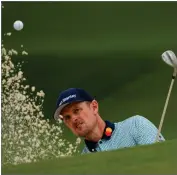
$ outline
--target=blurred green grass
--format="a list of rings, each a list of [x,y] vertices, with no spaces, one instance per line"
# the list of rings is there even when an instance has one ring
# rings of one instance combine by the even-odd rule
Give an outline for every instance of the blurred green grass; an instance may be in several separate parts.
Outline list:
[[[3,2],[4,6],[2,10],[2,33],[7,32],[13,32],[12,36],[6,39],[5,43],[8,43],[8,47],[19,48],[21,44],[32,54],[48,54],[63,55],[82,54],[86,55],[90,53],[100,54],[100,52],[109,51],[124,51],[122,52],[145,50],[155,50],[160,48],[164,49],[169,48],[176,49],[176,42],[174,38],[177,38],[177,23],[175,23],[177,14],[176,8],[177,4],[176,2],[34,2],[27,2],[23,3],[19,2]],[[24,29],[19,32],[16,31],[12,28],[13,22],[18,19],[24,21]]]
[[[141,146],[130,148],[123,149],[112,151],[95,153],[77,156],[69,158],[63,158],[51,160],[42,161],[37,163],[23,164],[14,166],[10,165],[2,168],[2,174],[63,174],[122,174],[177,174],[177,157],[175,152],[177,145],[177,139],[169,141],[152,145]]]

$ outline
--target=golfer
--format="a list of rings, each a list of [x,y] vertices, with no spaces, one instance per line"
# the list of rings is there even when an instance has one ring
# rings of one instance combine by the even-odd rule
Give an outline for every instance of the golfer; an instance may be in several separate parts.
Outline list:
[[[71,88],[61,92],[58,98],[55,112],[54,117],[56,120],[61,119],[72,132],[77,136],[84,138],[85,143],[85,147],[82,153],[105,151],[136,146],[137,145],[141,145],[152,144],[155,142],[158,131],[154,124],[147,119],[142,116],[137,115],[129,118],[123,121],[120,121],[116,123],[113,123],[109,121],[104,121],[101,117],[99,113],[99,105],[97,101],[89,94],[85,90],[78,88]],[[160,134],[159,141],[165,141],[164,137]]]

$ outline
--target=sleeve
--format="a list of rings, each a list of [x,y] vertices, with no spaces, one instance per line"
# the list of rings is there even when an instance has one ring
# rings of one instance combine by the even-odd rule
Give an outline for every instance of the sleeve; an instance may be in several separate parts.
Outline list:
[[[137,145],[142,145],[155,143],[156,138],[157,136],[158,130],[154,124],[150,121],[144,117],[140,116],[135,116],[134,119],[135,119],[134,124],[135,130],[134,128],[134,133],[133,133],[135,141],[136,141]],[[165,141],[165,140],[161,133],[159,137],[159,141]]]

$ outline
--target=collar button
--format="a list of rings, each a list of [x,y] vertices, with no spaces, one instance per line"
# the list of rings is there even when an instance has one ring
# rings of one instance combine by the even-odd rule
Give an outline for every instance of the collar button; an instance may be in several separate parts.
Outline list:
[[[100,140],[99,143],[100,144],[104,143]]]

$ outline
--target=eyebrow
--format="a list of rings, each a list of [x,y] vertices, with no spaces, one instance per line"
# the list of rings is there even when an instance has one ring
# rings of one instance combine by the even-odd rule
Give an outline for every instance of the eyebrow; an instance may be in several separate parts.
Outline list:
[[[71,107],[71,111],[72,111],[77,108],[82,108],[77,104]]]
[[[72,106],[68,108],[72,108],[69,110],[74,111],[72,110],[76,108],[80,108],[82,107],[78,104],[75,104]],[[63,115],[63,112],[61,112],[61,115]],[[66,111],[68,109],[66,106]]]
[[[63,114],[63,119],[68,118],[66,117],[70,117],[70,115],[68,114],[64,115]]]

